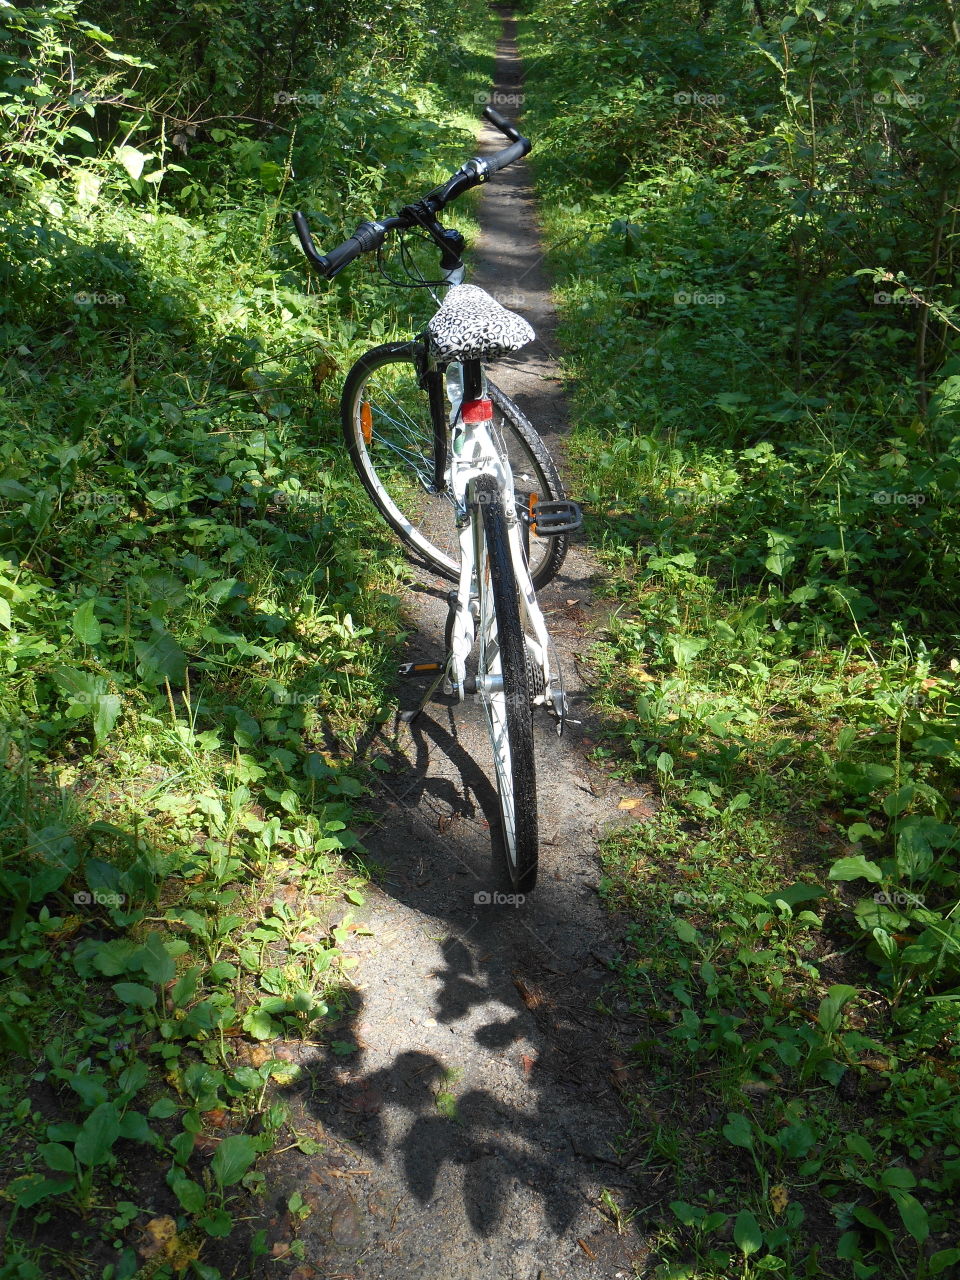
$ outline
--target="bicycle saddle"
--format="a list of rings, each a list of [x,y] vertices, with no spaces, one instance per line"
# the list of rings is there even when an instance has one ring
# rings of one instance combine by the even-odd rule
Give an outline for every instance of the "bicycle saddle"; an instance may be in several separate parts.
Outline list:
[[[535,337],[534,330],[523,318],[505,308],[480,287],[462,284],[450,288],[441,306],[427,326],[426,335],[431,354],[440,361],[479,359],[494,359],[523,347]]]

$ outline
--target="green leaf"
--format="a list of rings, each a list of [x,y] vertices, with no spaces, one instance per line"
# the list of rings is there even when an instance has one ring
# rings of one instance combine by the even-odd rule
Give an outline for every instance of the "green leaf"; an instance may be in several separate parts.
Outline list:
[[[156,931],[151,931],[144,946],[135,954],[134,958],[151,981],[158,985],[170,982],[175,976],[176,970],[174,961],[167,951],[161,934]]]
[[[759,1225],[753,1213],[743,1209],[737,1216],[734,1226],[733,1237],[735,1242],[746,1258],[759,1251],[763,1244],[763,1235]]]
[[[851,881],[862,878],[875,883],[882,881],[882,871],[875,863],[867,860],[863,855],[858,855],[840,859],[832,865],[829,874],[830,880]]]
[[[850,1152],[859,1156],[871,1167],[876,1161],[876,1155],[872,1147],[862,1135],[853,1133],[846,1136],[846,1144],[847,1148]]]
[[[120,1137],[129,1140],[142,1142],[156,1146],[158,1139],[147,1123],[146,1117],[142,1113],[135,1111],[127,1111],[120,1120]]]
[[[154,1006],[156,999],[156,993],[151,989],[141,984],[125,982],[113,984],[113,989],[118,998],[125,1004],[132,1004],[144,1008]]]
[[[926,1241],[929,1235],[929,1222],[927,1212],[917,1199],[906,1191],[895,1187],[890,1193],[899,1210],[904,1226],[917,1243],[921,1245]]]
[[[799,1122],[786,1127],[777,1134],[776,1144],[787,1157],[794,1159],[802,1159],[815,1145],[816,1139],[811,1127],[805,1123]]]
[[[149,1118],[164,1119],[168,1118],[175,1114],[178,1109],[178,1104],[170,1097],[166,1096],[160,1098],[151,1105],[147,1114]]]
[[[862,822],[858,822],[851,825],[848,829],[847,835],[850,843],[859,843],[864,838],[879,839],[881,833],[876,830],[866,823]]]
[[[162,631],[153,635],[149,641],[137,641],[134,645],[140,672],[146,679],[158,682],[166,679],[175,684],[182,685],[184,681],[187,659],[183,651],[169,632]]]
[[[146,154],[131,146],[125,145],[116,148],[114,153],[116,158],[124,167],[131,179],[138,180],[141,176],[147,158]]]
[[[683,942],[689,944],[695,943],[697,939],[697,931],[691,923],[682,919],[676,919],[674,922],[674,927],[678,937]]]
[[[688,802],[707,812],[716,814],[717,811],[710,794],[702,789],[695,789],[688,792],[685,797]]]
[[[217,1238],[224,1238],[230,1235],[234,1225],[229,1213],[222,1209],[218,1209],[197,1220],[199,1224],[208,1235]]]
[[[49,1168],[55,1171],[73,1173],[75,1168],[73,1154],[66,1146],[55,1142],[51,1142],[38,1145],[37,1149],[41,1157]]]
[[[846,1261],[851,1261],[860,1257],[861,1249],[860,1235],[854,1231],[848,1231],[842,1235],[838,1243],[836,1252],[839,1259]]]
[[[857,994],[857,988],[843,984],[835,984],[829,989],[828,994],[820,1003],[818,1015],[818,1020],[824,1031],[830,1034],[839,1028],[842,1018],[842,1010],[845,1004]]]
[[[926,875],[934,860],[933,850],[921,827],[914,825],[904,825],[897,838],[896,851],[897,866],[902,875],[912,879]]]
[[[905,784],[884,799],[883,804],[884,812],[891,817],[897,816],[905,810],[911,804],[916,793],[916,786],[912,784]]]
[[[826,891],[817,886],[799,882],[785,889],[773,891],[763,896],[767,902],[773,905],[780,901],[785,902],[792,908],[802,903],[814,901],[826,895]]]
[[[102,743],[109,735],[116,723],[122,708],[121,698],[115,694],[100,694],[96,700],[93,721],[96,740],[98,744]]]
[[[186,1177],[180,1177],[170,1181],[171,1188],[185,1212],[192,1214],[196,1214],[202,1211],[206,1202],[206,1194],[202,1186]]]
[[[75,1184],[73,1180],[59,1181],[33,1175],[15,1179],[5,1189],[5,1193],[18,1207],[29,1208],[49,1197],[71,1191]]]
[[[146,1062],[138,1060],[122,1071],[117,1082],[121,1092],[131,1098],[144,1087],[149,1077],[149,1068]]]
[[[952,1266],[960,1261],[960,1248],[950,1248],[933,1253],[929,1261],[929,1271],[931,1276],[940,1275]]]
[[[269,1012],[263,1009],[255,1009],[248,1012],[243,1019],[242,1026],[247,1033],[257,1040],[268,1040],[273,1038],[279,1033],[279,1029],[270,1016]]]
[[[220,1187],[230,1186],[239,1181],[254,1162],[257,1156],[257,1148],[253,1139],[246,1135],[233,1135],[222,1140],[211,1162],[211,1169]]]
[[[722,1133],[732,1145],[750,1150],[754,1145],[754,1139],[751,1125],[746,1116],[741,1113],[728,1113],[728,1123],[723,1126]]]
[[[0,626],[7,630],[11,629],[12,623],[12,617],[10,604],[4,597],[0,597]]]
[[[889,1242],[893,1242],[890,1230],[882,1220],[875,1214],[862,1206],[855,1206],[852,1211],[854,1217],[864,1225],[880,1233]]]
[[[110,1102],[105,1102],[96,1107],[83,1124],[75,1145],[75,1155],[78,1163],[89,1166],[104,1163],[109,1159],[113,1145],[120,1133],[120,1122],[116,1106]]]
[[[705,1211],[702,1207],[694,1206],[682,1201],[673,1201],[669,1206],[681,1223],[686,1226],[695,1226],[702,1222],[705,1216]]]
[[[102,635],[101,626],[94,613],[95,603],[94,598],[88,598],[75,612],[72,619],[72,628],[75,634],[84,644],[92,646],[100,642]]]

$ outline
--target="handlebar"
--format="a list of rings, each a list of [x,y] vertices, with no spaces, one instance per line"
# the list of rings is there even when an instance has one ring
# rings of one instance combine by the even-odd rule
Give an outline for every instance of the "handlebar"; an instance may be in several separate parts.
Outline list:
[[[390,230],[416,225],[419,219],[414,213],[414,208],[431,218],[466,191],[487,181],[489,177],[529,153],[532,144],[504,117],[489,105],[484,108],[483,115],[506,137],[511,140],[511,145],[484,159],[477,156],[466,162],[445,184],[431,192],[416,206],[409,206],[395,217],[361,223],[351,237],[322,256],[313,241],[305,215],[299,210],[292,215],[295,229],[303,252],[313,267],[328,280],[362,254],[381,247]]]

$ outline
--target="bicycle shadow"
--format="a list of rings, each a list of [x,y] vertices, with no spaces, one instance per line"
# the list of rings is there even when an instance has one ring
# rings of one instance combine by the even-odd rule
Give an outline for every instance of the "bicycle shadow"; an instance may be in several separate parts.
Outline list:
[[[455,1274],[436,1241],[445,1240],[448,1249],[484,1257],[480,1243],[505,1235],[533,1240],[590,1238],[589,1254],[602,1264],[596,1271],[584,1261],[583,1275],[608,1275],[610,1265],[628,1265],[637,1239],[608,1230],[596,1210],[596,1185],[629,1188],[631,1201],[639,1188],[636,1175],[626,1177],[613,1150],[615,1101],[609,1083],[601,1087],[598,1072],[604,1051],[585,1046],[582,1026],[574,1042],[570,1017],[558,998],[543,992],[535,1013],[517,997],[514,1010],[503,1010],[502,974],[485,969],[470,946],[451,936],[439,947],[439,963],[428,976],[436,983],[431,1002],[439,1035],[456,1033],[456,1048],[399,1047],[394,1051],[364,1043],[365,998],[352,990],[353,1006],[336,1033],[360,1046],[349,1067],[327,1050],[305,1065],[299,1083],[286,1092],[294,1131],[317,1133],[325,1152],[307,1161],[290,1154],[270,1160],[266,1173],[274,1191],[268,1245],[279,1251],[295,1230],[317,1275],[344,1264],[346,1257],[375,1251],[401,1273],[437,1277]],[[500,1077],[487,1083],[475,1073],[493,1055],[516,1059],[513,1087],[504,1088]],[[587,1095],[595,1106],[601,1094],[609,1094],[610,1120],[602,1136],[584,1114]],[[310,1216],[297,1225],[282,1211],[290,1196],[306,1185]],[[531,1022],[538,1022],[552,1042],[567,1037],[565,1054],[554,1044],[538,1053],[531,1043]],[[412,1239],[405,1226],[419,1213],[430,1214],[431,1231]],[[519,1275],[502,1261],[498,1275]]]

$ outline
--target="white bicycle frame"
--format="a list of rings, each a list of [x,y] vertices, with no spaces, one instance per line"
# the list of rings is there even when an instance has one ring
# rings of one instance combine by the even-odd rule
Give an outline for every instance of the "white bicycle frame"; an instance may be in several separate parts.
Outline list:
[[[521,619],[529,655],[542,674],[542,692],[534,696],[534,705],[545,705],[557,718],[560,733],[565,716],[565,703],[558,670],[551,671],[549,638],[528,568],[514,496],[514,480],[506,452],[499,447],[488,422],[464,422],[460,415],[463,398],[462,365],[453,363],[447,367],[446,390],[450,406],[451,428],[447,483],[455,505],[460,547],[460,575],[451,633],[450,648],[443,680],[443,692],[462,701],[474,690],[467,687],[466,665],[476,639],[476,618],[494,616],[489,575],[478,581],[481,540],[484,536],[481,500],[486,494],[477,492],[476,482],[481,475],[494,478],[500,497],[507,529],[509,549],[519,593]],[[502,675],[489,673],[476,679],[475,692],[482,697],[502,690]],[[484,374],[480,398],[486,398],[486,378]],[[480,609],[481,592],[486,596]]]

